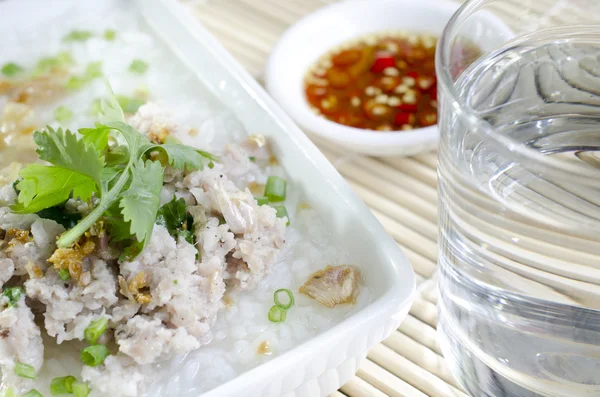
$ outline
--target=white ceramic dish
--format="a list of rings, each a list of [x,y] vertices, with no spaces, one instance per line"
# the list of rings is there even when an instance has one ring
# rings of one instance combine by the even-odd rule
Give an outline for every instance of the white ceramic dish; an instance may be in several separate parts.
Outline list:
[[[305,131],[327,140],[339,147],[350,151],[374,156],[411,155],[436,148],[439,137],[437,126],[399,132],[379,132],[354,128],[332,122],[312,112],[305,98],[303,90],[303,79],[308,68],[323,54],[344,41],[370,33],[388,30],[429,33],[439,36],[450,18],[459,7],[458,3],[445,0],[347,0],[320,9],[304,18],[287,30],[273,50],[266,66],[266,84],[269,92],[283,108]],[[486,37],[491,41],[512,33],[501,21],[487,13],[473,23],[473,32],[487,31]]]
[[[279,107],[252,78],[196,20],[181,6],[170,0],[137,0],[136,4],[142,16],[153,30],[220,100],[229,106],[248,131],[261,132],[273,142],[275,151],[289,174],[289,183],[301,190],[311,205],[322,215],[332,234],[340,239],[362,271],[374,297],[369,304],[322,334],[206,393],[204,397],[244,396],[249,397],[309,397],[324,396],[334,391],[355,373],[368,348],[381,341],[397,327],[408,312],[415,289],[415,277],[408,260],[363,203],[351,190],[334,168]],[[32,27],[36,25],[36,17],[45,13],[59,14],[61,4],[74,4],[74,0],[55,1],[52,8],[42,7],[42,1],[0,2],[0,15],[11,15],[6,23],[28,20]],[[193,397],[194,379],[181,378],[180,391]]]

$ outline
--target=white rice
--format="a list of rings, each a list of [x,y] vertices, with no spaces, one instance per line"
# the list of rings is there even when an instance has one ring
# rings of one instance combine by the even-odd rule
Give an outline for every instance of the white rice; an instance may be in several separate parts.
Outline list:
[[[338,323],[351,312],[365,305],[370,298],[370,292],[363,286],[356,306],[343,305],[330,310],[296,292],[312,273],[329,265],[345,264],[353,262],[335,243],[326,226],[315,211],[308,209],[296,210],[301,200],[294,185],[288,185],[288,199],[285,203],[292,222],[288,228],[286,245],[272,273],[265,278],[254,291],[229,293],[233,304],[221,312],[213,329],[211,343],[183,357],[161,364],[161,375],[145,396],[179,396],[187,394],[192,385],[195,393],[207,391],[262,363],[272,359]],[[121,9],[98,14],[97,10],[89,13],[74,11],[34,30],[12,31],[6,33],[0,52],[0,65],[13,60],[30,70],[41,56],[53,55],[68,49],[82,69],[90,61],[103,60],[102,68],[116,93],[129,96],[142,85],[148,88],[152,100],[172,110],[179,123],[198,129],[198,139],[207,150],[219,151],[225,143],[238,140],[247,134],[240,122],[200,84],[197,78],[183,66],[167,48],[152,35],[130,8],[130,2],[119,2]],[[62,127],[74,129],[92,126],[95,120],[88,112],[92,99],[106,96],[103,79],[96,79],[80,91],[49,105],[36,108],[42,125],[59,126],[53,119],[53,111],[62,104],[72,110],[76,118]],[[50,380],[54,377],[80,373],[79,353],[84,343],[71,341],[58,346],[46,335],[45,365],[33,386],[44,395],[49,395]],[[267,313],[273,302],[273,292],[281,287],[294,291],[296,305],[289,311],[286,322],[277,325],[268,320]],[[61,38],[72,29],[90,30],[99,35],[83,43],[64,43]],[[132,59],[144,59],[150,66],[145,74],[137,75],[127,71]],[[116,41],[106,42],[100,35],[107,28],[117,30]],[[269,354],[258,354],[258,346],[268,342]],[[269,173],[283,173],[274,168]],[[101,395],[93,390],[91,397]]]

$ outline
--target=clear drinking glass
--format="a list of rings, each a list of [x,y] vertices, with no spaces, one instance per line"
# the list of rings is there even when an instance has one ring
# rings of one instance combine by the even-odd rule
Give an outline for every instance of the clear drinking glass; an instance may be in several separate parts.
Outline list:
[[[444,353],[455,375],[472,396],[534,397],[541,396],[600,396],[600,0],[469,0],[452,19],[439,42],[437,57],[441,138],[439,158],[440,227],[439,263],[440,271],[439,329]]]

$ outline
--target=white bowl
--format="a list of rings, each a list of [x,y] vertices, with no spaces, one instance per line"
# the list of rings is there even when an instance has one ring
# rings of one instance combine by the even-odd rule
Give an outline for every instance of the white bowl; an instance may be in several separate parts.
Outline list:
[[[436,148],[439,137],[437,125],[408,131],[382,132],[349,127],[328,120],[312,112],[303,92],[303,81],[306,71],[321,55],[342,42],[368,33],[395,30],[422,33],[428,33],[440,36],[447,22],[459,7],[458,3],[440,0],[349,0],[328,6],[306,16],[286,31],[273,50],[267,63],[265,75],[267,90],[284,109],[305,131],[327,140],[339,147],[351,151],[374,156],[411,155]],[[504,38],[509,29],[500,21],[489,14],[482,19],[483,23]],[[493,39],[494,35],[490,33],[489,38]]]
[[[221,101],[229,106],[248,131],[259,132],[267,136],[289,176],[289,184],[302,192],[306,199],[323,218],[331,233],[351,256],[354,263],[360,267],[372,295],[370,302],[327,331],[205,393],[203,397],[243,396],[248,397],[311,397],[326,396],[338,388],[353,376],[369,348],[381,341],[397,328],[409,310],[415,290],[415,276],[406,257],[365,205],[353,192],[336,170],[263,89],[199,23],[187,10],[172,0],[137,0],[135,4],[144,20],[185,65],[190,68]],[[5,27],[13,24],[15,30],[26,20],[32,23],[41,15],[50,13],[61,14],[57,9],[68,7],[108,7],[112,2],[80,2],[76,0],[55,1],[52,8],[44,7],[45,0],[22,2],[0,2],[0,15],[11,15],[5,22]],[[178,374],[179,395],[198,396],[194,391],[199,382],[189,370]]]

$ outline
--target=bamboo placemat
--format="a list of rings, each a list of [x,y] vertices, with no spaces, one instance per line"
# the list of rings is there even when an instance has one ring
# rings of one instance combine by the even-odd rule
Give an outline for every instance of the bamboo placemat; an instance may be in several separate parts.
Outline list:
[[[385,341],[371,349],[356,376],[329,397],[360,397],[405,396],[409,397],[440,396],[467,397],[449,371],[441,352],[436,332],[437,310],[437,291],[435,279],[437,264],[437,206],[436,153],[425,153],[413,157],[383,159],[342,155],[320,142],[316,143],[399,244],[408,257],[417,275],[418,295],[404,323]],[[258,80],[262,82],[264,64],[272,47],[287,27],[308,13],[335,0],[187,0],[196,16],[248,70]],[[519,11],[518,0],[514,0],[514,6],[507,4],[499,11],[509,20]],[[551,0],[539,0],[539,7],[548,6]]]

